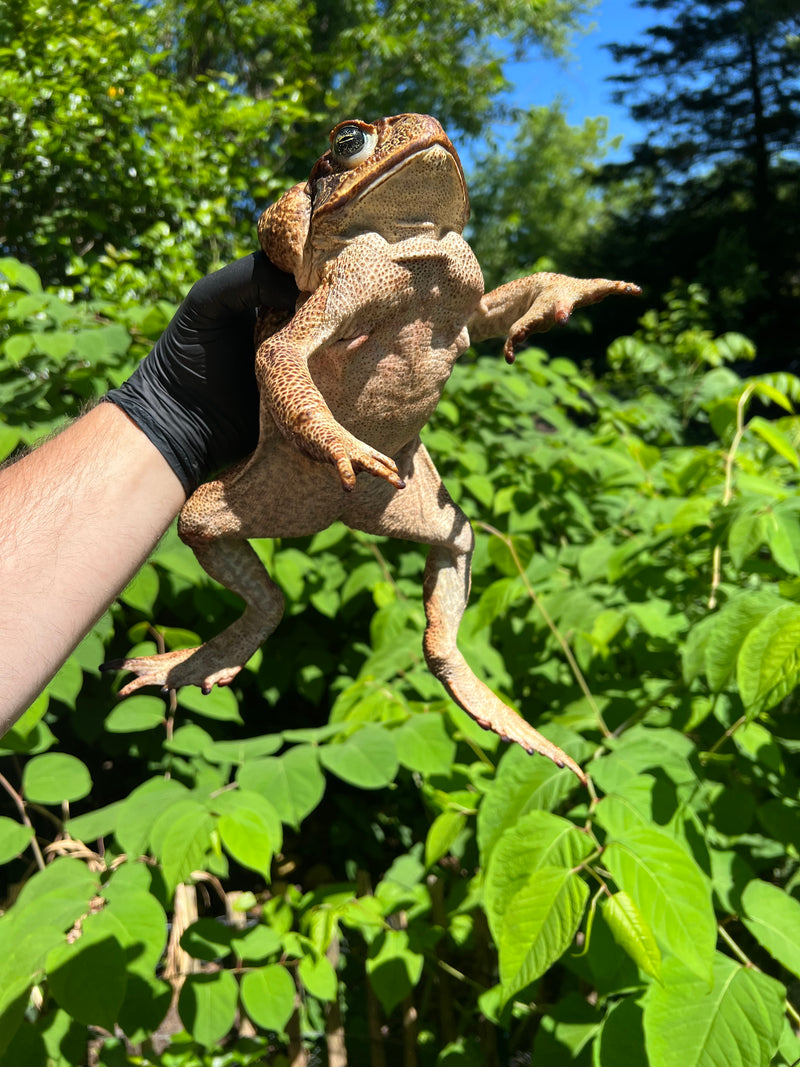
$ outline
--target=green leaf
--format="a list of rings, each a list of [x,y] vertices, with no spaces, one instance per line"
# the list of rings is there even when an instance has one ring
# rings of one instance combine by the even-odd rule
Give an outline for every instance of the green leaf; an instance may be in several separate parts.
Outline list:
[[[631,897],[623,891],[619,891],[604,900],[602,904],[604,917],[614,939],[627,953],[640,969],[655,979],[660,981],[661,969],[661,954],[651,931]]]
[[[776,453],[784,458],[796,469],[800,468],[800,457],[788,437],[773,423],[759,416],[753,416],[747,426],[755,433]]]
[[[748,634],[742,644],[737,663],[737,684],[748,717],[752,717],[776,704],[794,690],[800,680],[800,605],[789,604],[773,610]]]
[[[431,826],[426,837],[425,846],[425,866],[430,867],[448,852],[466,824],[466,815],[457,811],[445,811],[436,817]]]
[[[159,697],[148,695],[130,696],[118,704],[112,709],[105,721],[105,728],[111,733],[124,733],[148,730],[164,725],[166,718],[167,709],[164,700]]]
[[[737,569],[741,568],[744,560],[751,556],[767,539],[767,514],[762,510],[753,510],[752,505],[748,505],[733,520],[730,527],[728,538],[729,549],[732,561]]]
[[[178,1000],[178,1012],[185,1028],[195,1040],[206,1048],[210,1048],[220,1042],[231,1029],[235,1022],[238,999],[238,987],[235,979],[229,971],[221,970],[214,973],[194,974],[188,975],[181,989]]]
[[[435,712],[413,715],[395,731],[393,735],[400,763],[411,770],[430,775],[445,775],[450,771],[456,748],[455,742],[448,735],[441,715]]]
[[[276,810],[263,795],[252,791],[240,790],[233,793],[222,794],[218,800],[226,799],[218,825],[218,830],[224,847],[236,861],[262,874],[266,880],[270,880],[272,855],[281,848],[282,836],[280,819]]]
[[[775,885],[759,880],[752,880],[745,888],[741,896],[742,922],[759,943],[764,948],[780,963],[800,978],[800,902]]]
[[[571,945],[580,924],[588,895],[588,888],[580,877],[566,867],[539,867],[536,878],[506,900],[506,910],[501,922],[498,939],[499,967],[503,998],[506,1002],[543,974]]]
[[[171,893],[180,882],[189,880],[194,869],[203,869],[205,856],[211,844],[210,835],[216,821],[202,805],[194,801],[181,802],[180,807],[166,812],[157,820],[153,828],[153,844],[157,851],[165,881]]]
[[[22,783],[22,792],[27,800],[48,805],[55,805],[81,799],[91,793],[92,783],[88,769],[78,758],[65,753],[47,753],[31,758],[24,768]]]
[[[716,938],[716,924],[711,899],[711,890],[704,875],[683,848],[661,831],[645,826],[631,826],[605,846],[603,860],[617,884],[634,902],[645,922],[660,944],[684,963],[685,967],[709,982]]]
[[[242,722],[235,695],[229,688],[216,686],[206,695],[199,688],[188,686],[178,690],[178,704],[182,707],[208,718],[221,721]]]
[[[241,980],[241,996],[244,1007],[251,1020],[260,1027],[278,1033],[283,1033],[294,1010],[296,990],[292,978],[287,969],[279,964],[270,964],[256,970],[247,972]]]
[[[424,956],[410,949],[408,933],[403,930],[388,930],[374,941],[371,947],[371,953],[366,965],[370,983],[387,1016],[414,989],[421,977]]]
[[[243,764],[236,775],[241,788],[256,792],[269,799],[284,823],[298,830],[304,818],[316,808],[324,795],[326,784],[325,777],[319,767],[319,760],[316,749],[310,746],[297,746],[280,756],[252,760]]]
[[[34,835],[33,829],[5,816],[0,816],[0,864],[5,864],[20,854],[28,846]]]
[[[594,848],[591,838],[566,819],[546,811],[532,811],[520,817],[517,823],[505,830],[492,852],[487,866],[484,890],[484,904],[490,928],[496,941],[500,938],[502,927],[513,898],[523,887],[537,884],[539,868],[569,868],[578,867]]]
[[[245,738],[240,740],[218,741],[207,744],[203,750],[202,755],[209,762],[219,764],[231,763],[236,764],[243,764],[262,756],[270,755],[280,749],[283,745],[283,736],[279,734],[268,734],[257,737]]]
[[[48,985],[53,996],[63,1009],[84,1025],[97,1025],[113,1031],[127,986],[127,977],[123,950],[118,942],[101,923],[92,923],[91,916],[84,922],[81,936],[72,943],[65,943],[49,953],[47,960]]]
[[[0,271],[6,278],[11,286],[19,288],[34,294],[42,292],[42,285],[39,276],[33,267],[23,263],[13,257],[2,257],[0,261]]]
[[[778,982],[716,952],[713,959],[712,984],[685,969],[677,958],[665,960],[663,970],[663,985],[652,984],[644,1000],[644,1027],[649,1063],[666,1067],[768,1067],[777,1049],[782,1024],[784,989]]]
[[[128,585],[119,595],[119,599],[147,615],[151,612],[159,591],[159,579],[157,570],[147,562],[137,573]]]
[[[319,749],[320,760],[324,766],[349,784],[365,789],[380,789],[391,783],[397,774],[398,759],[393,737],[388,730],[377,724],[366,724],[340,743],[329,744]]]
[[[154,778],[148,780],[134,789],[122,803],[117,819],[115,835],[122,849],[131,857],[136,857],[144,853],[150,841],[152,829],[156,821],[169,807],[188,798],[189,792],[185,786],[173,779]]]
[[[489,855],[505,829],[515,824],[526,812],[539,809],[551,810],[557,807],[565,797],[575,789],[577,783],[574,775],[566,769],[558,769],[551,761],[525,753],[519,746],[513,746],[506,751],[500,761],[494,782],[482,802],[478,817],[477,834],[483,865],[487,863]],[[541,732],[579,762],[592,752],[592,748],[576,735],[563,729],[546,725]]]
[[[279,952],[282,946],[280,934],[273,928],[260,923],[243,934],[238,934],[234,928],[231,943],[232,950],[245,962],[254,963],[260,963]]]
[[[338,992],[338,981],[336,972],[326,956],[315,957],[308,955],[301,959],[298,968],[299,978],[306,990],[313,996],[320,1000],[329,1002],[335,1000]]]
[[[68,820],[65,825],[65,831],[76,840],[87,842],[92,842],[102,838],[114,832],[122,805],[122,801],[116,801],[102,808]]]
[[[718,693],[727,683],[733,674],[743,641],[756,624],[782,602],[775,594],[767,590],[759,590],[737,595],[730,601],[712,618],[713,624],[706,643],[704,657],[705,672],[710,688]]]

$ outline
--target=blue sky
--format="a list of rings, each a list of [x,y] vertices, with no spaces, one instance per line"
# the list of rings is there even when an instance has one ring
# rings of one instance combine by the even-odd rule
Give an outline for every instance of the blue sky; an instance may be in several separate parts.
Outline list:
[[[630,146],[643,138],[645,132],[633,122],[624,106],[614,105],[611,100],[613,85],[604,80],[617,70],[610,55],[601,45],[609,43],[631,43],[641,36],[643,30],[659,21],[658,11],[637,8],[631,0],[600,0],[587,19],[587,26],[594,26],[589,32],[575,37],[571,57],[564,60],[550,60],[535,56],[523,62],[509,64],[505,73],[516,86],[510,101],[516,106],[524,108],[552,103],[557,97],[562,99],[568,119],[572,124],[580,125],[586,117],[608,116],[609,122],[609,137],[621,136],[623,140],[619,149],[609,154],[609,159],[628,159]]]

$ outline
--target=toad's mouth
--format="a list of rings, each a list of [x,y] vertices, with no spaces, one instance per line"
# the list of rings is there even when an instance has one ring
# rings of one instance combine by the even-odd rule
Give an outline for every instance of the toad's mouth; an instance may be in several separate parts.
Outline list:
[[[314,228],[317,233],[334,223],[334,219],[345,213],[347,234],[370,231],[381,233],[388,241],[401,239],[411,232],[445,232],[451,230],[461,233],[469,216],[469,204],[465,180],[458,156],[439,142],[422,147],[410,145],[393,153],[391,164],[363,176],[352,183],[345,196],[338,196],[314,209]]]

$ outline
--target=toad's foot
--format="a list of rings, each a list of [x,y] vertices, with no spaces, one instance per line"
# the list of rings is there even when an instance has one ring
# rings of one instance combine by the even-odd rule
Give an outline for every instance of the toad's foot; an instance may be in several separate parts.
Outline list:
[[[319,412],[309,416],[293,430],[292,437],[301,448],[314,458],[330,463],[336,467],[343,488],[351,492],[356,486],[356,472],[363,471],[386,480],[397,489],[406,488],[393,459],[365,444],[344,428],[329,414]]]
[[[209,645],[202,645],[198,647],[150,656],[115,659],[102,664],[100,670],[119,670],[132,672],[137,676],[119,691],[118,696],[123,698],[146,686],[157,685],[164,691],[188,685],[198,685],[206,695],[211,692],[214,685],[225,686],[230,684],[242,668],[241,664],[219,668],[220,651],[210,649]]]
[[[511,326],[504,347],[504,355],[507,362],[513,363],[516,352],[532,333],[545,332],[553,326],[566,324],[574,310],[599,302],[611,295],[640,295],[640,287],[632,283],[602,279],[578,279],[564,275],[543,273],[532,277],[541,279],[543,284],[528,310]]]
[[[486,714],[467,709],[469,714],[480,726],[497,734],[505,741],[516,742],[531,755],[537,753],[551,760],[559,768],[566,768],[573,772],[585,786],[587,782],[586,776],[577,763],[557,746],[542,735],[514,711],[495,698],[491,708],[486,709]]]

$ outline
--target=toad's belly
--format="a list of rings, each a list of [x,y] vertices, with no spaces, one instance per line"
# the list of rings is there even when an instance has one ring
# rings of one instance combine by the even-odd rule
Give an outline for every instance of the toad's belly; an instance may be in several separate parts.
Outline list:
[[[468,344],[468,334],[463,326],[456,333],[451,326],[445,334],[426,323],[416,323],[396,330],[378,328],[371,333],[334,344],[319,352],[309,363],[310,373],[336,419],[353,434],[380,451],[391,455],[417,436],[437,406],[455,361]]]

